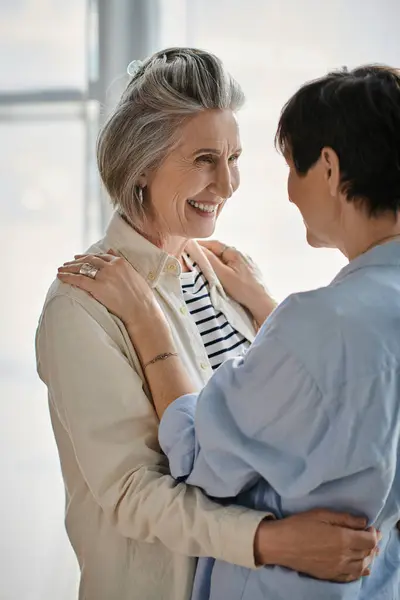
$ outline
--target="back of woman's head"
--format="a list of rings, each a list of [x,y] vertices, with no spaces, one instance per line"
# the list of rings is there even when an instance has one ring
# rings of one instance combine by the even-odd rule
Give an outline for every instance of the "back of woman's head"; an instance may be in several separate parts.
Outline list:
[[[211,53],[193,48],[171,48],[156,53],[137,67],[120,100],[99,134],[97,150],[98,164],[100,174],[114,205],[135,222],[144,216],[137,185],[140,175],[146,171],[157,168],[179,139],[180,128],[186,120],[207,109],[230,109],[234,111],[240,109],[244,102],[244,96],[240,87],[225,69],[221,61]]]
[[[370,216],[377,216],[388,211],[397,214],[400,210],[400,71],[391,67],[378,65],[367,65],[351,70],[343,69],[306,84],[288,101],[282,112],[276,136],[277,145],[284,152],[288,151],[299,175],[305,175],[318,160],[324,147],[331,147],[339,157],[342,189],[348,200],[362,204]]]

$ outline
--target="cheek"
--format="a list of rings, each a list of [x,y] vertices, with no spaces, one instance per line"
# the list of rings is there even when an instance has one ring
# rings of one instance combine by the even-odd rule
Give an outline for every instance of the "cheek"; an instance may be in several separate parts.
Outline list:
[[[306,181],[302,178],[299,177],[296,173],[290,172],[288,176],[287,188],[289,200],[297,207],[304,217],[304,212],[308,212],[309,200]]]
[[[290,170],[288,175],[287,182],[287,189],[289,201],[297,205],[296,201],[295,184],[294,186],[293,176]]]
[[[179,188],[179,196],[183,198],[190,197],[199,193],[208,187],[208,186],[212,180],[211,170],[206,168],[199,169],[193,169],[188,172],[181,178]]]
[[[234,192],[239,188],[240,184],[240,172],[238,168],[239,167],[237,167],[233,169],[231,173],[231,183],[233,191]]]

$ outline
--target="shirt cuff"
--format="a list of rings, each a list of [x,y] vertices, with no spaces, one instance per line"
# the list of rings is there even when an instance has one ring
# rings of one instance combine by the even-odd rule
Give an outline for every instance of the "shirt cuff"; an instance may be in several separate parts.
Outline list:
[[[196,409],[198,394],[188,394],[178,398],[171,403],[164,412],[159,425],[158,435],[160,446],[164,453],[168,456],[175,441],[176,436],[181,437],[181,432],[182,424],[193,423]]]
[[[247,568],[256,569],[261,566],[256,564],[254,552],[254,543],[257,530],[261,522],[265,519],[275,519],[274,514],[252,510],[242,507],[228,506],[226,518],[221,520],[220,534],[222,545],[220,559],[226,562],[238,565]]]
[[[160,427],[168,424],[169,420],[174,418],[173,414],[177,411],[181,411],[191,415],[194,417],[197,401],[198,395],[196,392],[191,394],[187,394],[180,397],[175,400],[168,406],[164,412],[160,423]]]

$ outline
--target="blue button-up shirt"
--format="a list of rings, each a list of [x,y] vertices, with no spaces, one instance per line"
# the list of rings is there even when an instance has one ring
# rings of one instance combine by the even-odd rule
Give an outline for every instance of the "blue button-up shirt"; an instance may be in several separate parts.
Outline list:
[[[280,567],[265,567],[254,571],[211,559],[200,559],[193,594],[194,600],[398,600],[400,596],[400,536],[395,526],[400,514],[400,244],[393,242],[373,249],[349,263],[329,286],[314,291],[292,295],[267,320],[245,357],[225,361],[199,395],[183,396],[170,405],[161,421],[160,442],[169,459],[173,477],[202,488],[210,497],[235,499],[236,503],[262,510],[270,510],[279,518],[316,507],[324,507],[366,516],[383,534],[380,556],[375,559],[370,577],[348,584],[322,582]]]

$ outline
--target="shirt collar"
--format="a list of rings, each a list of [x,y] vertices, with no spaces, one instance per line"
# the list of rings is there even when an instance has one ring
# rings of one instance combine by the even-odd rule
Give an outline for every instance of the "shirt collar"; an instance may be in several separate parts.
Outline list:
[[[400,241],[393,241],[375,247],[351,261],[343,268],[341,270],[331,283],[333,284],[339,282],[349,275],[362,268],[382,266],[400,266]]]
[[[151,287],[155,288],[164,274],[178,279],[181,274],[181,266],[178,260],[150,242],[128,224],[118,213],[114,213],[107,228],[104,243],[107,248],[112,248],[117,251],[129,261],[132,265],[146,280]],[[189,240],[185,249],[190,256],[198,265],[211,287],[216,286],[225,298],[225,293],[211,265],[201,247],[195,240]]]

